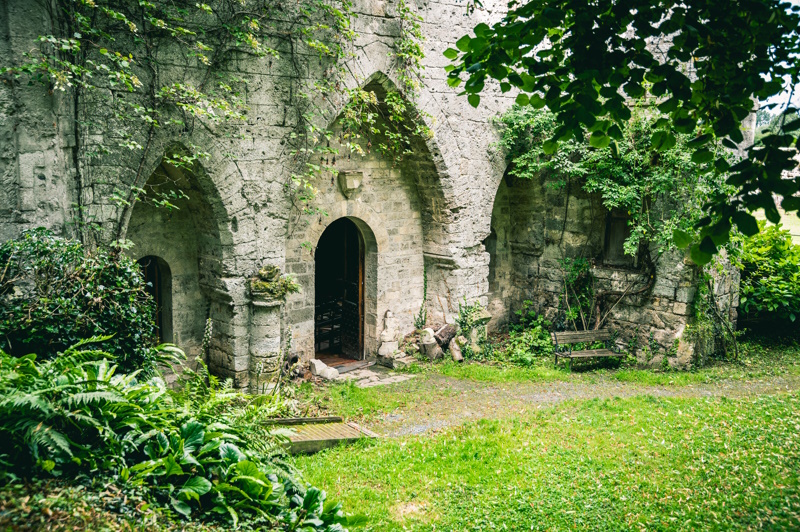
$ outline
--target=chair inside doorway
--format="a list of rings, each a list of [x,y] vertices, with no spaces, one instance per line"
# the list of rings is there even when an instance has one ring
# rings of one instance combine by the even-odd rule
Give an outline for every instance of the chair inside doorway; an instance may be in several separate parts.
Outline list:
[[[315,254],[315,344],[316,358],[323,360],[327,365],[338,367],[363,358],[364,300],[364,243],[360,231],[353,221],[346,218],[342,218],[333,222],[323,233],[318,243]]]

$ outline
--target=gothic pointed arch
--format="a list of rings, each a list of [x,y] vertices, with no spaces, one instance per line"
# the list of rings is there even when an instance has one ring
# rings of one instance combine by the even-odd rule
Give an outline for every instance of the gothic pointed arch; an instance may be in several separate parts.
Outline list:
[[[168,310],[169,322],[162,325],[162,330],[169,333],[169,339],[185,351],[190,361],[206,355],[202,349],[204,329],[208,318],[222,323],[230,321],[226,309],[223,279],[225,251],[223,240],[227,225],[220,199],[209,176],[200,164],[180,163],[181,155],[188,153],[181,145],[173,145],[165,152],[143,186],[141,194],[131,209],[125,229],[125,238],[133,244],[128,253],[145,265],[153,263],[153,256],[159,259],[154,263],[162,268],[150,272],[155,280],[163,279],[164,264],[169,266],[169,283],[160,283],[156,297],[163,301],[161,318],[163,322]],[[222,374],[227,373],[224,365],[215,362],[223,357],[213,356],[208,361],[211,368]]]

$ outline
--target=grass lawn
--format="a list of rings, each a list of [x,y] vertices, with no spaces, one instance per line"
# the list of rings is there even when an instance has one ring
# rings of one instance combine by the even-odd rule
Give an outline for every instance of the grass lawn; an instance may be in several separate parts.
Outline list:
[[[595,365],[583,365],[570,372],[562,367],[554,368],[551,359],[542,359],[529,368],[509,364],[457,363],[450,361],[414,364],[404,371],[416,374],[416,378],[397,385],[363,389],[343,383],[331,385],[321,389],[306,383],[299,389],[302,398],[330,413],[352,419],[369,419],[400,408],[413,408],[414,404],[452,401],[457,393],[451,387],[437,385],[441,377],[481,384],[512,387],[516,384],[565,382],[590,387],[601,382],[616,382],[637,385],[644,387],[657,386],[673,388],[714,384],[725,381],[752,381],[780,375],[800,375],[800,345],[795,341],[780,343],[761,340],[740,343],[740,361],[714,364],[692,371],[664,371],[649,369],[639,369],[632,365],[624,364],[620,367],[614,367],[617,363],[608,361]]]
[[[370,520],[366,530],[439,530],[443,531],[536,530],[800,530],[800,391],[740,399],[646,396],[574,400],[551,405],[530,405],[494,419],[479,419],[424,435],[382,439],[293,459],[308,481],[327,490],[332,498],[342,501],[348,513],[364,514]],[[379,423],[382,416],[471,401],[469,395],[484,385],[500,390],[524,386],[524,382],[553,383],[560,380],[591,387],[611,381],[643,387],[658,386],[673,390],[714,387],[718,383],[747,383],[800,373],[798,344],[779,346],[745,343],[740,362],[680,373],[643,371],[628,367],[568,373],[543,364],[530,368],[507,366],[439,364],[411,368],[421,375],[400,384],[364,389],[342,384],[304,392],[331,413]],[[442,378],[471,384],[469,388],[438,386]]]
[[[312,456],[295,458],[295,465],[305,472],[308,481],[327,490],[334,499],[342,501],[349,512],[367,515],[370,530],[656,530],[799,529],[800,521],[800,393],[744,400],[706,399],[657,399],[649,397],[571,402],[515,418],[471,423],[434,435],[379,440],[355,447],[341,447]]]

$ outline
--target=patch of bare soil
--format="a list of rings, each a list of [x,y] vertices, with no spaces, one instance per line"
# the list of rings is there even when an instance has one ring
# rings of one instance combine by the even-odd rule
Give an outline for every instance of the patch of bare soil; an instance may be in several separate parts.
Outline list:
[[[676,387],[645,385],[621,382],[600,376],[595,382],[504,383],[500,384],[470,381],[441,376],[432,376],[414,380],[408,391],[430,399],[423,401],[411,401],[406,405],[393,411],[374,418],[360,421],[364,426],[381,435],[393,437],[437,432],[448,427],[481,419],[495,419],[518,415],[565,401],[586,399],[642,396],[671,397],[717,397],[738,398],[794,391],[800,389],[800,376],[786,375],[753,380],[726,380],[718,382]]]

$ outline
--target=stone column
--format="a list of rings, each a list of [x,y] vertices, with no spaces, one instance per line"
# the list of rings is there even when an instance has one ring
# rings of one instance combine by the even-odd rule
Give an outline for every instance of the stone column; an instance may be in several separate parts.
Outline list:
[[[279,372],[282,359],[281,348],[281,325],[282,301],[270,298],[263,294],[252,292],[249,352],[250,368],[250,393],[264,393],[270,391]]]

